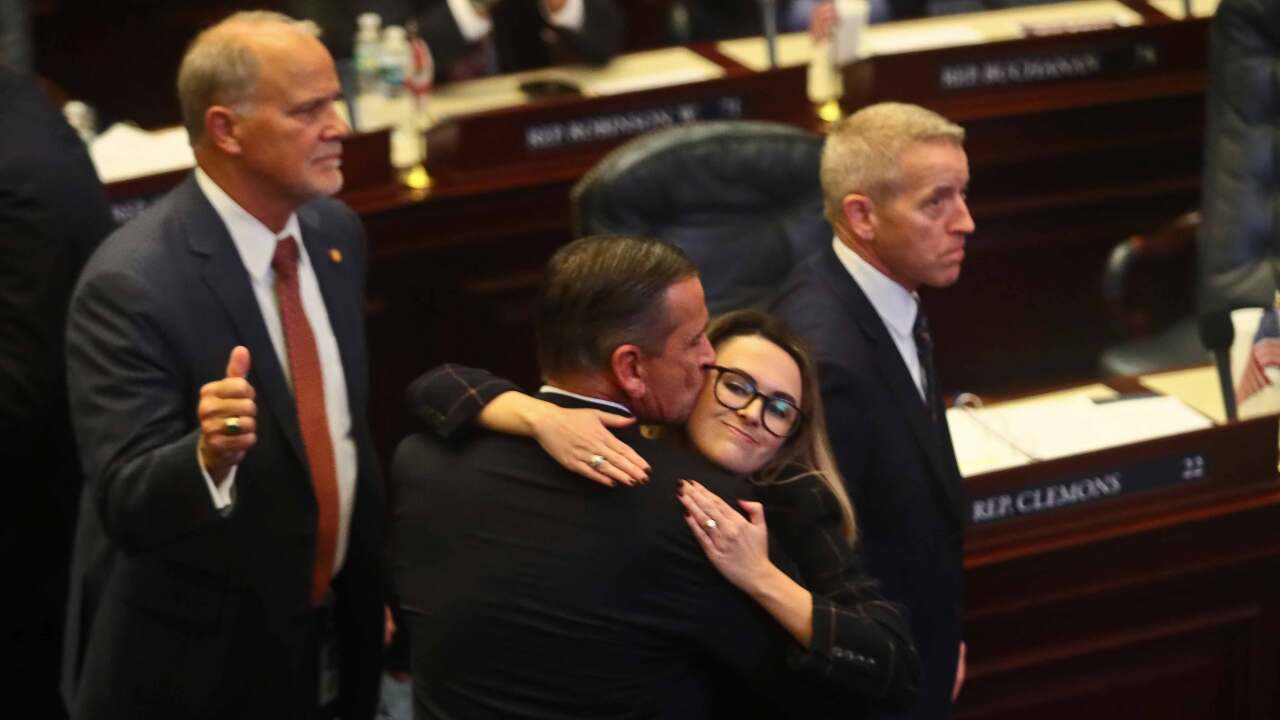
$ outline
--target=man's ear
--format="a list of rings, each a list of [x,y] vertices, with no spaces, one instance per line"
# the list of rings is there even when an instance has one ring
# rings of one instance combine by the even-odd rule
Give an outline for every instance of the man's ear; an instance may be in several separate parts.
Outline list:
[[[852,193],[844,197],[842,204],[842,210],[845,222],[856,238],[865,243],[871,242],[875,236],[875,203],[869,196]]]
[[[204,117],[206,138],[208,143],[226,154],[237,155],[241,153],[241,146],[237,130],[239,117],[234,111],[227,107],[218,105],[213,105],[207,109]]]
[[[643,356],[639,346],[632,344],[624,344],[615,348],[611,354],[610,359],[611,369],[618,386],[633,403],[647,394],[647,373],[642,361]]]

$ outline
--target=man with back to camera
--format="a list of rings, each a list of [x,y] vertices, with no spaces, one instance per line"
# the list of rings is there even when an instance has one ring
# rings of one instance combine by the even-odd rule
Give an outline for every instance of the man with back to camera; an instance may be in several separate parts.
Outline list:
[[[0,464],[9,474],[0,532],[1,564],[17,582],[9,597],[2,635],[9,656],[20,660],[6,678],[10,703],[39,718],[66,717],[58,689],[61,630],[65,617],[68,569],[81,475],[67,406],[64,341],[67,309],[76,278],[93,250],[114,228],[108,200],[84,144],[33,79],[5,66],[0,57],[0,223],[0,395]]]
[[[73,418],[87,479],[77,533],[63,691],[76,718],[372,718],[381,665],[382,591],[379,568],[383,499],[365,416],[367,389],[362,305],[365,259],[364,231],[351,209],[326,197],[341,189],[342,138],[350,131],[333,108],[340,91],[332,60],[321,44],[283,14],[248,12],[235,14],[197,36],[183,59],[177,85],[198,166],[194,174],[154,206],[106,240],[88,263],[74,295],[68,321],[69,386]]]
[[[392,466],[394,507],[390,529],[392,568],[412,646],[416,718],[541,717],[702,717],[710,713],[706,669],[726,669],[754,682],[733,687],[738,698],[762,687],[792,710],[821,712],[832,697],[785,673],[788,638],[752,601],[720,578],[703,556],[676,503],[677,479],[695,477],[727,499],[750,497],[747,481],[727,474],[677,443],[646,441],[634,427],[619,430],[618,439],[638,449],[651,465],[651,481],[632,487],[604,487],[565,470],[532,440],[482,431],[453,445],[428,434],[411,436],[400,445]],[[694,265],[681,251],[662,241],[596,235],[564,246],[549,262],[538,323],[539,360],[546,383],[539,396],[562,407],[586,407],[665,423],[687,418],[714,353],[704,334],[708,315]],[[480,405],[511,386],[495,382],[474,392]]]
[[[818,359],[831,443],[860,519],[864,555],[870,575],[880,580],[885,597],[907,606],[922,666],[920,696],[909,718],[945,718],[964,678],[965,650],[961,633],[962,567],[965,495],[932,366],[932,343],[916,290],[921,286],[944,288],[958,281],[967,237],[975,228],[965,200],[969,176],[963,129],[933,112],[914,105],[884,102],[861,110],[832,127],[820,163],[826,213],[836,231],[833,244],[793,270],[774,310],[812,343]]]

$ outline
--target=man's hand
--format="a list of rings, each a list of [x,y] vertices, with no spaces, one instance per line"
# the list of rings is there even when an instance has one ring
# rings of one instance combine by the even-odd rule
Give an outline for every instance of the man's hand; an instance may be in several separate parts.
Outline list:
[[[246,453],[256,442],[256,414],[255,391],[245,378],[250,368],[250,354],[247,348],[238,346],[231,350],[224,379],[205,384],[201,389],[197,413],[201,432],[198,447],[199,454],[205,469],[216,483],[222,482],[233,467],[242,461]]]
[[[810,22],[810,35],[814,42],[826,40],[830,37],[831,31],[838,17],[834,2],[825,2],[815,5],[812,11]]]
[[[384,647],[389,647],[394,639],[397,629],[392,612],[388,606],[384,604],[384,630],[383,643]]]
[[[951,698],[953,702],[957,699],[959,695],[966,678],[966,655],[967,647],[966,643],[962,641],[959,646],[958,663],[954,682],[953,691]]]

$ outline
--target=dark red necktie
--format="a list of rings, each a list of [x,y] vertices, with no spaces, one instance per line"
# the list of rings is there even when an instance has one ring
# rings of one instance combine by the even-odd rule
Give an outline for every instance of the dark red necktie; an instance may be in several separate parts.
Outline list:
[[[322,370],[315,338],[301,302],[298,280],[299,249],[294,237],[285,237],[278,241],[272,262],[276,276],[275,287],[290,366],[296,410],[314,489],[318,512],[316,550],[311,597],[312,603],[318,606],[323,600],[331,581],[339,524],[339,501],[335,457],[327,420]]]

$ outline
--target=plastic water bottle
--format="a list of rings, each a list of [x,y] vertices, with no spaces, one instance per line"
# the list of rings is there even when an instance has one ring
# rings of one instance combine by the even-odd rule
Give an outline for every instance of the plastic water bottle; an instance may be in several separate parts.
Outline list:
[[[380,39],[381,19],[377,13],[362,13],[357,19],[358,29],[353,47],[353,56],[358,76],[359,90],[361,94],[378,92],[380,69],[381,47]]]

